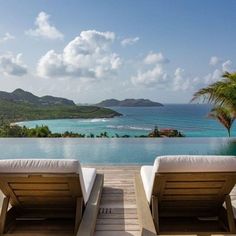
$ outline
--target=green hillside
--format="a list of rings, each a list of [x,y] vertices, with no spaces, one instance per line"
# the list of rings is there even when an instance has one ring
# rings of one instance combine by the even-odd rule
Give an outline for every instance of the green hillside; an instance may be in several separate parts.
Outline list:
[[[12,96],[7,97],[5,93],[5,97],[3,99],[0,92],[0,119],[8,120],[12,122],[29,120],[48,119],[63,119],[86,118],[110,118],[121,115],[115,111],[110,109],[93,106],[78,106],[73,103],[73,101],[62,98],[57,98],[50,96],[44,96],[48,99],[46,104],[45,99],[43,103],[40,102],[40,98],[35,100],[35,97],[37,96],[33,97],[32,103],[28,95],[24,96],[29,92],[21,91],[22,96],[12,99]],[[48,102],[50,99],[50,103]]]

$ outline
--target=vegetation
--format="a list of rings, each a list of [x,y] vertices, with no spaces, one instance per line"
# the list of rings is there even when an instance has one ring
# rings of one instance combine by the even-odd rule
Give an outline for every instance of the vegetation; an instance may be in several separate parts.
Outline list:
[[[98,135],[95,135],[91,133],[87,135],[78,133],[71,132],[67,131],[63,133],[52,133],[48,127],[49,126],[37,126],[34,128],[28,128],[25,126],[21,127],[21,126],[15,124],[11,124],[8,122],[6,122],[2,119],[0,122],[0,137],[43,137],[56,138],[60,137],[65,138],[69,137],[82,138],[110,138],[108,137],[115,138],[128,138],[131,136],[127,135],[123,135],[121,136],[117,134],[114,135],[116,136],[109,136],[109,134],[105,131],[106,132],[102,132]],[[184,137],[181,133],[176,130],[172,130],[171,132],[167,132],[159,131],[156,126],[154,130],[151,134],[146,135],[142,135],[138,136],[135,137],[146,137],[144,138],[151,137]]]
[[[4,119],[13,122],[30,120],[49,119],[63,119],[86,118],[109,118],[121,115],[117,112],[110,109],[93,106],[78,106],[73,103],[73,101],[62,98],[58,98],[50,96],[38,97],[28,92],[24,91],[20,89],[18,89],[13,92],[14,93],[0,92],[0,116]]]
[[[154,129],[150,134],[149,132],[148,137],[184,137],[184,135],[179,131],[175,129],[161,129],[160,131],[156,125]]]
[[[230,138],[231,134],[231,128],[235,119],[232,112],[228,111],[230,110],[220,106],[217,106],[213,108],[209,114],[209,117],[216,119],[227,129],[228,135]]]
[[[214,107],[210,113],[209,117],[213,117],[220,121],[221,124],[227,129],[229,137],[230,135],[230,130],[234,121],[236,117],[236,72],[234,73],[230,73],[226,72],[222,75],[223,79],[220,81],[218,81],[206,87],[201,89],[194,94],[192,101],[199,99],[203,99],[203,102],[207,102],[212,104],[215,106]]]
[[[64,105],[44,106],[21,103],[14,102],[5,100],[0,100],[0,114],[3,118],[11,121],[12,122],[31,120],[48,119],[63,119],[68,118],[66,119],[81,118],[109,118],[120,115],[120,114],[110,109],[98,107],[90,106],[78,106]]]
[[[194,95],[192,100],[197,100],[195,99],[203,98],[203,100],[216,105],[223,106],[229,108],[234,112],[236,112],[236,73],[230,73],[226,72],[222,75],[223,79],[220,81],[218,81],[206,87],[201,89],[197,92]]]

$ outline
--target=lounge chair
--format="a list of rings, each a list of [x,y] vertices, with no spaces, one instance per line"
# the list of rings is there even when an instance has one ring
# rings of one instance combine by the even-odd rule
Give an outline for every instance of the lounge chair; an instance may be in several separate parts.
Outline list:
[[[25,229],[27,233],[27,224],[29,224],[29,229],[32,222],[46,220],[59,223],[57,235],[63,234],[59,226],[66,226],[66,222],[70,222],[71,227],[69,233],[63,235],[76,235],[80,236],[93,235],[103,183],[103,175],[96,174],[95,168],[81,168],[79,161],[75,160],[38,159],[18,159],[16,160],[0,160],[0,189],[5,196],[3,200],[0,219],[0,235],[17,232],[17,222],[22,222],[21,225],[26,221]],[[53,230],[55,236],[55,223]],[[39,231],[43,231],[43,226]]]
[[[224,231],[235,235],[236,232],[230,196],[229,194],[236,184],[236,157],[230,156],[193,156],[160,156],[156,158],[153,166],[141,166],[141,178],[136,177],[136,184],[140,187],[140,183],[143,183],[144,190],[148,204],[151,209],[151,213],[157,233],[185,233],[190,231],[195,233],[203,232],[208,233],[213,231],[215,232]],[[146,221],[151,217],[146,213],[145,219],[141,220],[152,229],[152,225]],[[142,205],[143,209],[138,209],[140,218],[145,207],[145,200]],[[139,198],[138,202],[142,202]],[[184,226],[182,229],[180,225]]]

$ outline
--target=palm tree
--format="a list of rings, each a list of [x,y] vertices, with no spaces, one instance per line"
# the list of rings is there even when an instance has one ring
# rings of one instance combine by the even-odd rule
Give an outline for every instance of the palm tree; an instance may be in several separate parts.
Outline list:
[[[200,98],[203,98],[203,102],[207,101],[208,103],[212,103],[218,106],[222,106],[227,107],[233,112],[234,116],[236,116],[236,72],[234,73],[230,73],[226,72],[222,75],[223,79],[212,84],[205,88],[203,88],[196,92],[193,96],[193,97],[192,101],[196,100]]]
[[[235,117],[230,110],[221,106],[217,106],[213,108],[209,114],[209,117],[216,119],[226,128],[228,132],[228,136],[230,137],[231,133],[230,133],[232,125],[235,119]]]
[[[205,101],[211,103],[215,106],[210,112],[209,116],[214,118],[220,121],[228,131],[228,135],[230,136],[230,131],[233,123],[236,117],[236,72],[232,73],[226,72],[222,75],[223,79],[220,81],[218,81],[206,87],[201,89],[194,94],[192,100],[193,101],[202,98],[204,103]]]

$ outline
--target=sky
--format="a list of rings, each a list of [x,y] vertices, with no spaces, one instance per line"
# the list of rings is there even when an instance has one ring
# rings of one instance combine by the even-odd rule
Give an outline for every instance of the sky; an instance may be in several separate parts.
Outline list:
[[[0,90],[10,92],[17,88],[21,88],[39,96],[50,95],[63,97],[71,99],[78,103],[95,103],[105,99],[145,98],[164,103],[188,103],[197,90],[219,80],[225,71],[232,72],[236,71],[236,0],[230,0],[134,0],[29,0],[0,0]]]

